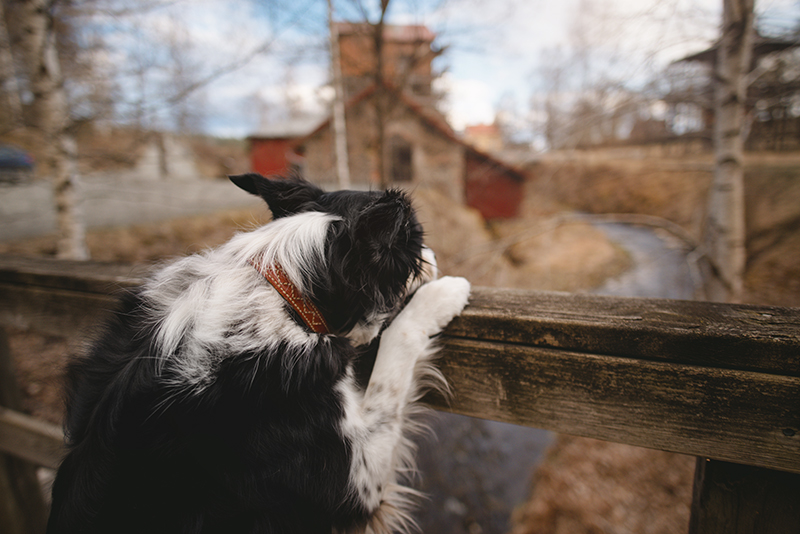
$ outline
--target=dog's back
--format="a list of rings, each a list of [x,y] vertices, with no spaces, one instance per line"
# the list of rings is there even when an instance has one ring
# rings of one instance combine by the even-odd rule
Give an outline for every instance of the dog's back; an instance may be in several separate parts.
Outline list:
[[[201,362],[164,361],[157,326],[167,320],[158,310],[181,308],[181,303],[164,303],[165,294],[184,295],[200,284],[211,290],[219,282],[214,275],[191,278],[209,259],[201,256],[184,260],[141,291],[127,296],[88,355],[70,365],[67,431],[71,450],[60,468],[54,488],[49,532],[329,532],[335,522],[355,520],[358,510],[337,519],[349,471],[349,457],[336,426],[342,417],[341,401],[335,390],[355,354],[347,340],[332,337],[320,345],[298,343],[290,338],[246,339],[247,317],[228,318],[241,324],[220,335],[227,336],[226,351],[239,344],[240,350]],[[287,315],[275,295],[261,295],[260,309],[245,308],[250,299],[258,299],[261,287],[248,296],[232,294],[225,296],[244,304],[241,314]],[[193,320],[208,323],[216,305],[211,297],[194,302]],[[201,343],[186,330],[177,344]],[[153,292],[157,290],[160,302],[153,302]]]

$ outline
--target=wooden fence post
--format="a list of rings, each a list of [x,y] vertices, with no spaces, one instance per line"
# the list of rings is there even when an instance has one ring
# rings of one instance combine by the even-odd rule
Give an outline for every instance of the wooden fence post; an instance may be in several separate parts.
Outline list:
[[[800,474],[791,473],[720,461],[698,458],[696,470],[689,534],[800,534]]]
[[[36,467],[29,462],[4,454],[0,454],[0,532],[7,534],[40,534],[45,531],[48,512],[36,474]],[[10,349],[5,329],[0,326],[0,405],[19,410],[21,402],[11,362]]]

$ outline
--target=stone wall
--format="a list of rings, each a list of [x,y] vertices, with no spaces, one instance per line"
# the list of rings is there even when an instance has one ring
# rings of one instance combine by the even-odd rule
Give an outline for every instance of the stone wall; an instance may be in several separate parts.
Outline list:
[[[391,159],[389,140],[396,136],[411,145],[412,157],[412,178],[410,182],[395,183],[394,186],[415,188],[424,187],[433,188],[456,202],[462,202],[464,195],[465,147],[429,125],[416,113],[405,105],[398,104],[387,122],[385,132],[385,161],[390,165]],[[373,188],[378,187],[379,179],[374,108],[368,100],[347,109],[348,149],[352,187]],[[328,126],[310,137],[304,143],[306,158],[304,170],[308,179],[324,185],[335,185],[335,166],[333,158],[333,144],[332,129]]]

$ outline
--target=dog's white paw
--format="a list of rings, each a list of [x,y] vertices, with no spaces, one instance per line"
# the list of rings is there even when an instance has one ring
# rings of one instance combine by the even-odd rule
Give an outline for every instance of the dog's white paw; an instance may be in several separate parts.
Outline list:
[[[470,293],[470,282],[464,278],[447,276],[425,284],[418,289],[404,311],[407,317],[423,327],[428,336],[437,334],[456,316],[460,314],[468,302]]]

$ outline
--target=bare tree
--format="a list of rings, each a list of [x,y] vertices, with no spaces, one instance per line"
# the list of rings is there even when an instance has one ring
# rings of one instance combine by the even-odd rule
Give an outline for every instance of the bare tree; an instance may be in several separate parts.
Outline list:
[[[385,43],[384,32],[390,0],[380,0],[380,8],[378,20],[372,26],[375,59],[374,82],[377,90],[375,99],[376,139],[376,146],[377,166],[381,189],[389,186],[389,173],[387,167],[385,154],[386,150],[386,124],[391,107],[390,96],[387,85],[385,66],[384,43]]]
[[[346,119],[338,33],[334,21],[334,10],[332,0],[328,0],[328,23],[330,38],[330,49],[332,74],[335,94],[333,105],[333,123],[335,147],[335,155],[337,179],[339,186],[343,189],[350,187],[350,180],[349,163],[347,147]]]
[[[29,70],[28,74],[29,84],[33,97],[33,124],[42,136],[43,144],[44,166],[52,177],[58,225],[58,234],[57,257],[79,260],[89,259],[85,241],[85,228],[79,202],[79,177],[77,169],[77,148],[75,140],[69,133],[70,121],[69,107],[58,55],[52,7],[46,0],[19,0],[19,20],[22,27],[21,44]]]
[[[754,0],[723,0],[723,13],[722,30],[715,70],[715,114],[714,139],[715,166],[714,177],[709,197],[709,206],[704,238],[705,247],[714,272],[709,294],[713,298],[731,301],[741,300],[746,259],[745,239],[744,170],[743,162],[745,109],[747,90],[747,75],[750,69],[754,34]]]
[[[171,25],[166,37],[166,66],[167,77],[162,86],[162,93],[170,99],[176,94],[184,95],[180,98],[172,100],[168,110],[173,127],[177,133],[199,133],[202,128],[204,106],[202,105],[203,95],[203,87],[196,84],[200,77],[201,65],[193,59],[194,47],[187,30],[177,16],[170,17]]]

